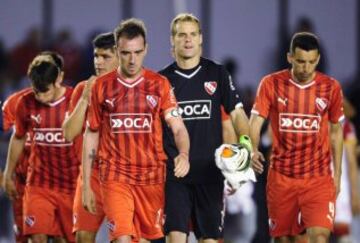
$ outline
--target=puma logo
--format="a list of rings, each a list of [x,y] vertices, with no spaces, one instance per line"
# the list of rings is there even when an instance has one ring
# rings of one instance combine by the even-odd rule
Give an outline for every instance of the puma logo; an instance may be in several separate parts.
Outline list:
[[[38,115],[34,116],[36,115],[31,115],[31,119],[32,119],[38,124],[42,123],[41,122],[41,117],[39,113]]]
[[[105,102],[112,106],[113,107],[114,107],[114,103],[115,99],[114,98],[112,99],[105,99]]]
[[[287,105],[287,100],[289,99],[285,98],[283,99],[280,97],[278,97],[277,101],[281,103],[285,106]]]

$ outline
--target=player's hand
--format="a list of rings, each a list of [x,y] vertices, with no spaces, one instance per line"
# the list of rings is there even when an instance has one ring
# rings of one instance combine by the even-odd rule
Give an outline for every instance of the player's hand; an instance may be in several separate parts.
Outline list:
[[[258,151],[254,151],[252,157],[252,161],[251,165],[254,171],[261,174],[264,170],[263,161],[264,163],[265,159],[262,153]]]
[[[96,205],[95,196],[90,186],[83,186],[82,195],[82,204],[85,209],[86,210],[91,213],[94,214],[96,213]]]
[[[5,192],[9,198],[11,200],[15,200],[18,196],[18,195],[14,181],[11,176],[7,177],[9,176],[4,175],[2,183],[2,186]]]
[[[96,76],[92,75],[87,81],[82,94],[82,98],[86,100],[90,99],[90,95],[92,86],[95,80],[96,80]]]
[[[180,153],[176,158],[175,156],[174,163],[174,173],[176,177],[183,177],[187,175],[189,171],[190,167],[189,159],[187,154],[183,153]]]

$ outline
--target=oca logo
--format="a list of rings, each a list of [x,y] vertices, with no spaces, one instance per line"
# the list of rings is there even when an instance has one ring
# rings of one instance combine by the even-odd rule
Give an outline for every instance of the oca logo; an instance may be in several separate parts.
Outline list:
[[[196,100],[192,101],[186,101],[178,102],[179,107],[178,110],[180,115],[182,116],[183,120],[207,119],[210,119],[211,115],[211,100]]]
[[[59,147],[66,146],[70,146],[74,143],[68,143],[63,136],[63,132],[61,128],[34,128],[34,135],[33,139],[34,141],[37,145],[46,146],[55,146]]]
[[[110,114],[110,125],[113,133],[150,133],[152,130],[152,117],[151,113],[113,113],[115,114]]]
[[[283,132],[302,133],[317,133],[320,129],[320,125],[321,117],[316,115],[304,114],[284,113],[280,113],[279,118],[279,130]]]

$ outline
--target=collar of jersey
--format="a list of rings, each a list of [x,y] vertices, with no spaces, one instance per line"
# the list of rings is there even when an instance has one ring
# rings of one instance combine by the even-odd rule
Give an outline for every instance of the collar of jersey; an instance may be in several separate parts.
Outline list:
[[[314,84],[315,84],[318,74],[316,72],[316,74],[313,80],[309,82],[306,84],[302,85],[295,81],[291,78],[291,74],[289,71],[290,77],[289,79],[290,83],[291,83],[297,87],[301,89],[305,89],[313,85]]]
[[[196,75],[200,70],[202,67],[200,64],[199,66],[192,69],[187,70],[181,69],[176,65],[176,68],[174,72],[179,75],[185,78],[190,79]]]
[[[118,71],[117,74],[117,81],[121,83],[123,85],[129,88],[133,88],[134,87],[138,84],[142,82],[144,79],[144,75],[143,77],[144,71],[145,70],[143,70],[141,75],[135,80],[131,82],[129,82],[122,78],[120,74],[119,73]]]
[[[59,104],[63,101],[64,101],[66,97],[64,96],[63,96],[57,100],[53,102],[51,102],[46,105],[48,105],[52,107],[53,107]]]

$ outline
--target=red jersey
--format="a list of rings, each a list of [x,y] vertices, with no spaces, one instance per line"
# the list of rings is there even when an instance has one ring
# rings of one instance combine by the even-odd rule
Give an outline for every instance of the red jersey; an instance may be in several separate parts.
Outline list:
[[[72,88],[66,87],[66,91],[63,97],[50,104],[42,104],[36,100],[33,92],[24,95],[18,102],[16,113],[16,131],[15,135],[22,138],[27,132],[31,132],[32,142],[31,154],[29,160],[29,171],[27,180],[27,184],[30,185],[45,187],[67,193],[72,193],[75,189],[80,163],[76,156],[75,143],[67,142],[64,138],[61,126],[67,112],[72,92]]]
[[[132,83],[126,82],[114,71],[97,79],[93,87],[91,95],[91,102],[88,115],[88,124],[91,130],[97,130],[101,129],[99,141],[98,154],[100,166],[100,175],[103,180],[110,180],[119,181],[130,184],[136,184],[141,185],[163,183],[165,179],[165,164],[166,156],[163,149],[161,118],[165,110],[176,107],[176,99],[171,89],[170,84],[166,78],[145,68],[140,78]]]
[[[273,137],[273,141],[271,161],[271,167],[280,173],[290,177],[301,178],[310,176],[327,175],[331,174],[330,168],[331,156],[329,132],[329,122],[333,123],[337,123],[344,118],[343,111],[342,93],[340,85],[336,80],[321,73],[317,72],[314,80],[304,85],[301,85],[292,80],[291,75],[289,70],[284,70],[279,72],[271,74],[263,78],[258,89],[252,112],[270,120]]]
[[[17,92],[16,92],[8,97],[5,101],[2,108],[3,118],[3,130],[6,131],[10,130],[14,125],[15,124],[15,120],[16,108],[18,102],[21,97],[26,94],[32,92],[32,88],[26,88]],[[20,179],[23,184],[25,184],[28,165],[28,158],[30,154],[31,139],[29,134],[27,134],[27,139],[26,141],[24,150],[22,154],[19,159],[18,163],[15,169],[15,173],[18,179]]]
[[[74,110],[75,109],[77,104],[81,97],[87,81],[82,81],[77,84],[71,96],[71,98],[69,106],[69,110],[68,111],[70,115]],[[75,138],[76,140],[75,145],[76,143],[76,153],[79,161],[83,160],[82,159],[82,150],[83,138],[82,134]],[[85,118],[87,113],[86,111]],[[85,127],[85,123],[84,126],[82,127]]]

